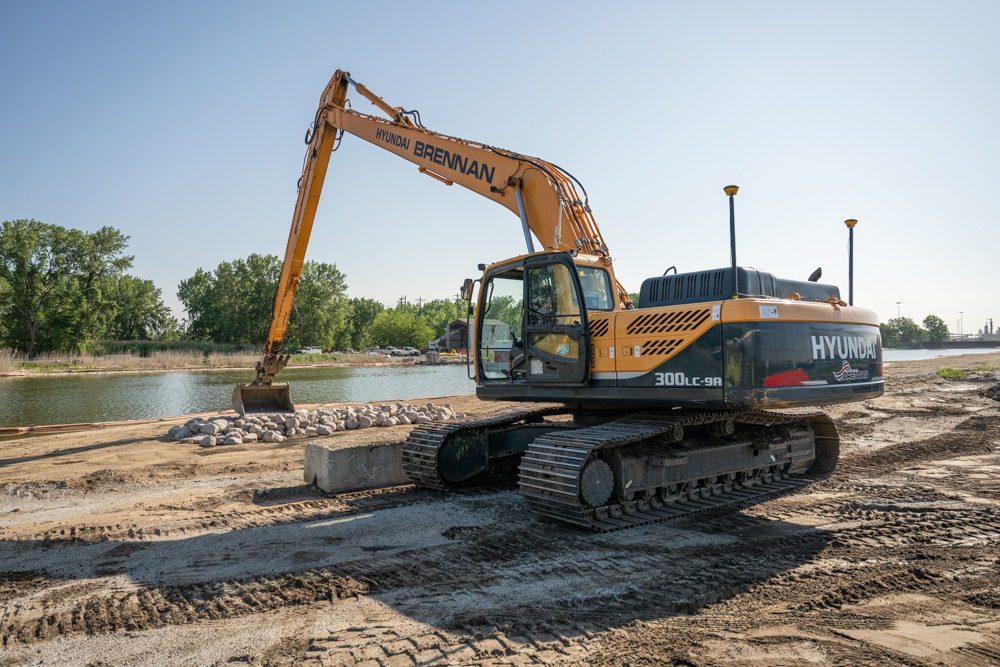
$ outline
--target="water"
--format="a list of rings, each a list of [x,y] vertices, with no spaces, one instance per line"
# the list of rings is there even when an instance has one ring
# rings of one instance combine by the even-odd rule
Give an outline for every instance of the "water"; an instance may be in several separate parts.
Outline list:
[[[883,361],[901,361],[922,360],[942,356],[955,356],[959,355],[993,353],[1000,352],[1000,348],[958,348],[954,349],[889,349],[883,350]]]
[[[0,427],[111,421],[166,417],[230,409],[232,388],[237,384],[252,381],[253,373],[247,369],[226,371],[185,371],[138,373],[86,373],[0,378]],[[290,382],[293,401],[301,404],[313,403],[389,401],[474,393],[474,382],[467,377],[465,364],[436,366],[379,366],[300,368],[289,367],[281,372],[281,380]],[[883,350],[883,361],[903,361],[955,355],[997,352],[997,348],[917,350]]]
[[[84,373],[0,378],[0,427],[97,422],[166,417],[230,409],[233,386],[253,380],[253,370],[187,371],[136,373]],[[465,364],[433,366],[365,366],[353,367],[287,368],[281,372],[280,380],[290,382],[293,402],[302,404],[348,402],[391,401],[474,393],[476,384],[468,378]]]

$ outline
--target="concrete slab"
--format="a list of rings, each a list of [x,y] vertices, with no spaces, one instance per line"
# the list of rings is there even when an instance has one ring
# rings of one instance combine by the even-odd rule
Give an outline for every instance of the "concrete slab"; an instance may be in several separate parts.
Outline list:
[[[402,467],[402,442],[352,446],[332,449],[318,442],[309,442],[305,448],[304,477],[305,483],[314,483],[326,493],[339,493],[407,484],[409,481]]]

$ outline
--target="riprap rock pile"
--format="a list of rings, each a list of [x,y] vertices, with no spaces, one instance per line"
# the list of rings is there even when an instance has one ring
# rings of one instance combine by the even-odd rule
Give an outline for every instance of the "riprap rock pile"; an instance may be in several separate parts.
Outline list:
[[[410,424],[425,424],[463,418],[464,414],[453,411],[450,403],[438,406],[433,403],[417,406],[399,402],[374,405],[346,406],[334,408],[322,408],[312,411],[301,409],[293,413],[268,413],[231,417],[193,418],[183,425],[174,426],[167,432],[176,441],[208,447],[239,444],[260,441],[271,443],[283,441],[287,437],[298,434],[326,436],[339,431]]]

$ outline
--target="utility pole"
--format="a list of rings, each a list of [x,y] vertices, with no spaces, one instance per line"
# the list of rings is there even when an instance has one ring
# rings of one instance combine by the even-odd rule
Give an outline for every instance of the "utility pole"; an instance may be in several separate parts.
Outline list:
[[[901,317],[900,316],[900,306],[901,302],[899,301],[896,302],[897,308],[897,318]]]

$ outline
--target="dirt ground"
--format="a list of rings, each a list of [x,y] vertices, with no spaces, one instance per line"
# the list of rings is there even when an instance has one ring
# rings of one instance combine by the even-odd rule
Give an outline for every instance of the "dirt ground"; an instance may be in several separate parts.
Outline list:
[[[843,437],[838,473],[824,481],[755,505],[712,511],[621,532],[595,535],[531,516],[514,488],[446,495],[407,486],[328,498],[302,482],[304,436],[282,442],[204,449],[167,440],[168,423],[129,426],[0,442],[0,665],[398,665],[429,664],[528,665],[997,665],[1000,661],[1000,403],[984,394],[1000,383],[1000,371],[976,373],[958,381],[938,378],[937,368],[1000,367],[1000,353],[886,364],[887,392],[880,400],[830,408]],[[324,440],[341,444],[403,440],[408,426],[338,434]],[[470,416],[486,415],[504,406],[469,399],[448,399]]]

